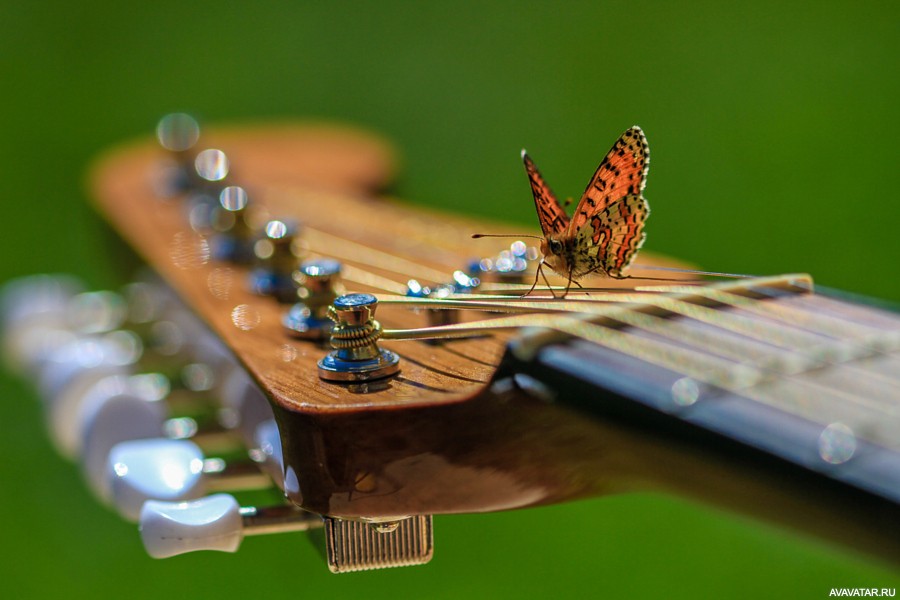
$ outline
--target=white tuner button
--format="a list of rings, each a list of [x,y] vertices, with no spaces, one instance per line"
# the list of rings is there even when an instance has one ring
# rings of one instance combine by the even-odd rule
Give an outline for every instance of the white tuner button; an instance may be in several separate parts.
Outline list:
[[[110,500],[111,494],[107,472],[107,464],[110,451],[118,443],[131,440],[163,437],[167,409],[164,403],[159,401],[150,401],[132,390],[126,389],[120,393],[109,396],[99,395],[84,405],[81,456],[82,468],[88,484],[96,495],[105,502]]]
[[[284,472],[282,446],[279,432],[276,421],[273,418],[260,423],[256,431],[256,446],[262,454],[263,458],[262,465],[266,472],[280,489],[284,490]]]
[[[226,494],[216,494],[193,502],[171,503],[147,500],[140,513],[140,532],[146,550],[153,558],[163,558],[198,550],[214,550],[235,553],[245,536],[304,531],[323,526],[323,520],[320,515],[308,512],[288,504],[266,507],[240,507],[234,497]]]
[[[140,514],[140,532],[146,552],[153,558],[165,558],[188,552],[200,550],[214,550],[226,552],[236,552],[243,538],[243,524],[240,506],[234,498],[227,494],[217,494],[192,502],[174,503],[146,501]]]
[[[253,447],[256,443],[257,427],[262,423],[275,417],[265,395],[247,373],[240,369],[233,369],[224,381],[221,390],[221,406],[235,416],[237,420],[236,426],[246,446]]]
[[[144,502],[150,500],[177,502],[201,497],[205,494],[204,475],[204,458],[202,450],[192,441],[157,438],[126,441],[118,444],[109,452],[107,473],[114,506],[125,519],[138,521]]]
[[[72,338],[66,318],[66,311],[71,298],[82,291],[82,284],[72,277],[60,275],[38,275],[11,281],[0,290],[0,319],[3,325],[3,349],[8,362],[18,369],[32,372],[50,351]]]

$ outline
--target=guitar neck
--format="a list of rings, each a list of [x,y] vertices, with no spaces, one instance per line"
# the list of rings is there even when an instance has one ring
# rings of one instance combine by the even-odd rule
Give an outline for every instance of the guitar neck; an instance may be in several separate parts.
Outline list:
[[[617,430],[621,447],[611,451],[628,455],[623,486],[627,489],[663,489],[897,560],[900,556],[900,455],[896,438],[900,384],[896,374],[897,315],[801,290],[769,289],[757,284],[743,291],[755,300],[748,310],[718,306],[724,314],[702,352],[710,360],[694,379],[684,374],[691,369],[683,352],[674,363],[666,363],[662,345],[672,342],[671,331],[642,332],[646,348],[627,354],[587,339],[548,342],[554,335],[543,332],[521,342],[522,348],[534,344],[540,349],[512,353],[527,358],[508,367],[535,379],[544,390],[555,390],[558,401]],[[781,339],[770,340],[760,355],[750,338],[742,338],[743,353],[729,355],[730,369],[752,368],[743,381],[716,373],[724,354],[735,349],[730,335],[742,318],[756,324],[758,336],[765,339],[768,327],[776,323]],[[813,338],[816,344],[787,348],[774,345],[792,336]],[[684,351],[699,352],[687,334],[678,341]],[[678,316],[682,323],[669,323],[667,328],[700,326]]]

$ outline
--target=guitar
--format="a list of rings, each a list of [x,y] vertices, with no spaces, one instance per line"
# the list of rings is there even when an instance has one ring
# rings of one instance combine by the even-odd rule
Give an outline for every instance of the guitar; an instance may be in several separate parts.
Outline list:
[[[626,280],[590,279],[591,291],[557,299],[542,292],[523,299],[535,252],[494,240],[471,240],[474,231],[513,232],[507,228],[420,209],[375,196],[392,176],[391,151],[378,140],[349,131],[265,127],[204,132],[202,148],[223,149],[225,154],[197,154],[194,148],[176,148],[174,162],[164,169],[167,154],[150,142],[119,150],[99,162],[91,178],[98,211],[225,349],[223,363],[237,364],[271,407],[247,409],[238,428],[248,448],[270,442],[270,470],[291,505],[264,511],[239,511],[224,499],[213,511],[250,532],[254,527],[306,529],[322,525],[330,568],[335,571],[426,562],[432,555],[432,515],[510,510],[606,494],[653,489],[678,493],[860,549],[892,562],[900,558],[900,464],[897,452],[900,383],[893,368],[900,345],[900,318],[890,311],[816,292],[808,274],[707,282],[689,273],[661,275],[657,268],[680,264],[643,252]],[[144,529],[152,529],[160,519],[180,520],[177,508],[152,505]],[[363,344],[341,354],[343,339],[359,340],[358,326],[372,325]],[[274,417],[275,437],[259,438],[257,429]],[[524,269],[499,269],[497,263],[509,258],[523,261]],[[335,329],[322,318],[330,304]],[[340,277],[325,259],[341,261]],[[104,478],[103,459],[91,467]]]

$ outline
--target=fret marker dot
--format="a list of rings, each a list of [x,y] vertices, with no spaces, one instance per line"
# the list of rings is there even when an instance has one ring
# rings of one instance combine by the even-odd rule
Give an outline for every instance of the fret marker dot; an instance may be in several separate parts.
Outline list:
[[[843,423],[836,422],[827,426],[819,436],[818,445],[819,456],[826,462],[837,465],[842,464],[850,460],[854,454],[857,446],[855,435],[851,429]]]
[[[676,381],[671,388],[671,392],[674,403],[680,406],[690,406],[696,403],[700,395],[700,390],[696,381],[688,377],[684,377]]]

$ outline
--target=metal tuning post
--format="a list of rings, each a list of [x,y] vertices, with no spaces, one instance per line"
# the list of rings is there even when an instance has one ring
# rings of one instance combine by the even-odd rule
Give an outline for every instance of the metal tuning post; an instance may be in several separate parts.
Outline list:
[[[297,222],[285,220],[271,220],[265,225],[263,235],[254,243],[254,254],[259,266],[251,272],[250,283],[252,291],[258,294],[272,296],[282,303],[294,303],[297,299],[298,284],[294,277],[294,273],[297,269],[301,253]]]
[[[428,515],[373,522],[366,522],[325,517],[324,521],[327,564],[332,573],[340,573],[394,567],[418,565],[428,563],[433,555],[433,517]]]
[[[318,259],[304,262],[295,274],[295,278],[300,287],[297,292],[302,301],[294,305],[284,317],[283,324],[289,334],[297,338],[319,340],[328,338],[334,324],[328,316],[328,310],[337,297],[343,293],[343,287],[340,280],[342,266],[339,261],[328,259]]]
[[[328,310],[329,318],[334,322],[330,342],[335,349],[318,362],[319,376],[324,380],[340,382],[357,382],[387,377],[399,372],[399,356],[392,351],[379,348],[377,341],[382,335],[381,324],[373,318],[377,305],[377,299],[371,294],[356,293],[338,297]]]
[[[162,195],[168,197],[177,195],[188,191],[195,185],[197,176],[193,162],[193,151],[199,139],[200,131],[198,123],[192,116],[185,113],[170,113],[161,118],[156,129],[157,138],[161,146],[170,153],[173,159],[172,164],[165,169],[162,179],[159,183],[159,190]]]
[[[248,194],[242,187],[233,185],[223,188],[219,194],[218,205],[214,208],[212,218],[212,226],[216,233],[212,240],[211,248],[213,257],[219,260],[240,264],[247,264],[252,262],[254,258],[254,233],[250,223],[248,213],[250,204]]]

